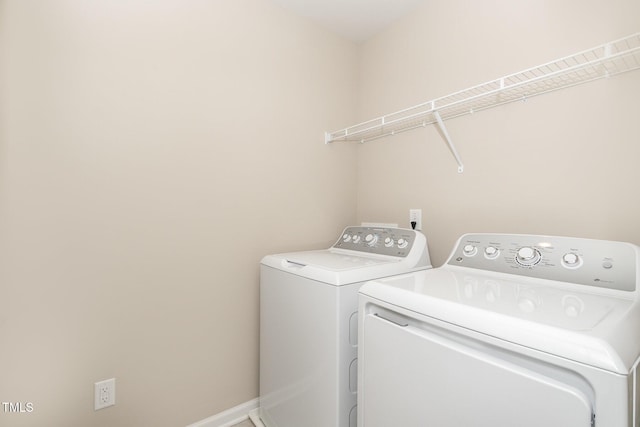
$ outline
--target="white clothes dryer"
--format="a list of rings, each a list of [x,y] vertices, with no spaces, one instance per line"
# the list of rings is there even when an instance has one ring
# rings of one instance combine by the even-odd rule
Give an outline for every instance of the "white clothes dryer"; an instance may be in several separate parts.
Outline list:
[[[322,250],[269,255],[262,260],[260,270],[260,405],[256,422],[269,427],[356,427],[358,290],[365,281],[431,268],[426,238],[422,233],[412,230],[395,228],[347,227],[332,247]]]
[[[445,265],[434,269],[367,283],[359,292],[359,364],[358,427],[461,427],[640,427],[640,406],[638,365],[640,356],[639,247],[628,243],[561,237],[523,235],[469,234],[461,237]]]

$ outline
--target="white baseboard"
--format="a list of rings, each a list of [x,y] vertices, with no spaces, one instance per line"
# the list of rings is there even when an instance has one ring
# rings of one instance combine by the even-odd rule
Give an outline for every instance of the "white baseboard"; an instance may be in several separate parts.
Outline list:
[[[249,418],[253,423],[256,427],[265,427],[265,426],[262,422],[262,421],[259,417],[258,412],[258,408],[256,408],[249,413]]]
[[[212,416],[205,419],[189,425],[186,427],[230,427],[243,421],[249,419],[249,413],[257,409],[259,405],[259,399],[257,398],[239,405]]]

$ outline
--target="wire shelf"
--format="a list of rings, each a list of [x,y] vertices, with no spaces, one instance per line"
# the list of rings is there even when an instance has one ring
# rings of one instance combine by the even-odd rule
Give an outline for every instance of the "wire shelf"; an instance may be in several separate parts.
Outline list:
[[[340,130],[326,133],[325,142],[353,141],[362,143],[435,123],[443,127],[442,121],[484,110],[493,107],[543,94],[634,70],[640,69],[640,32],[630,36],[601,45],[594,48],[488,82],[396,112]],[[455,150],[450,141],[447,141],[456,156]],[[463,165],[458,160],[460,172]]]

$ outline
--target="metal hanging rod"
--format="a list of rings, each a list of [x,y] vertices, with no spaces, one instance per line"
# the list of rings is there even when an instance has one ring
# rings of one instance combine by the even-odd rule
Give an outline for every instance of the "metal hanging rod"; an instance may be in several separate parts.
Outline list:
[[[325,133],[325,143],[348,141],[362,143],[432,124],[438,125],[458,164],[458,171],[463,172],[463,165],[447,132],[443,121],[501,105],[604,78],[630,71],[640,69],[640,32],[635,34],[562,58],[506,76],[380,117],[337,131]]]

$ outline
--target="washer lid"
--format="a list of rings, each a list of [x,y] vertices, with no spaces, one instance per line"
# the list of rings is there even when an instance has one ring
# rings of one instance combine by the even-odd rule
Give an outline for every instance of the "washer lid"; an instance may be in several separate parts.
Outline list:
[[[400,260],[396,258],[365,256],[360,256],[352,254],[336,253],[329,250],[320,250],[316,251],[302,252],[284,254],[279,256],[290,262],[311,267],[339,272],[343,271],[399,262]]]
[[[391,278],[369,282],[360,289],[360,293],[392,305],[501,339],[586,364],[622,374],[628,374],[640,354],[640,309],[632,297],[624,297],[625,293],[596,293],[589,287],[558,282],[525,278],[514,281],[506,275],[492,274],[477,274],[469,269],[442,267]]]
[[[338,286],[406,273],[428,267],[415,265],[412,260],[371,254],[366,256],[360,256],[351,252],[329,249],[322,250],[269,255],[263,258],[261,264],[300,276]]]

